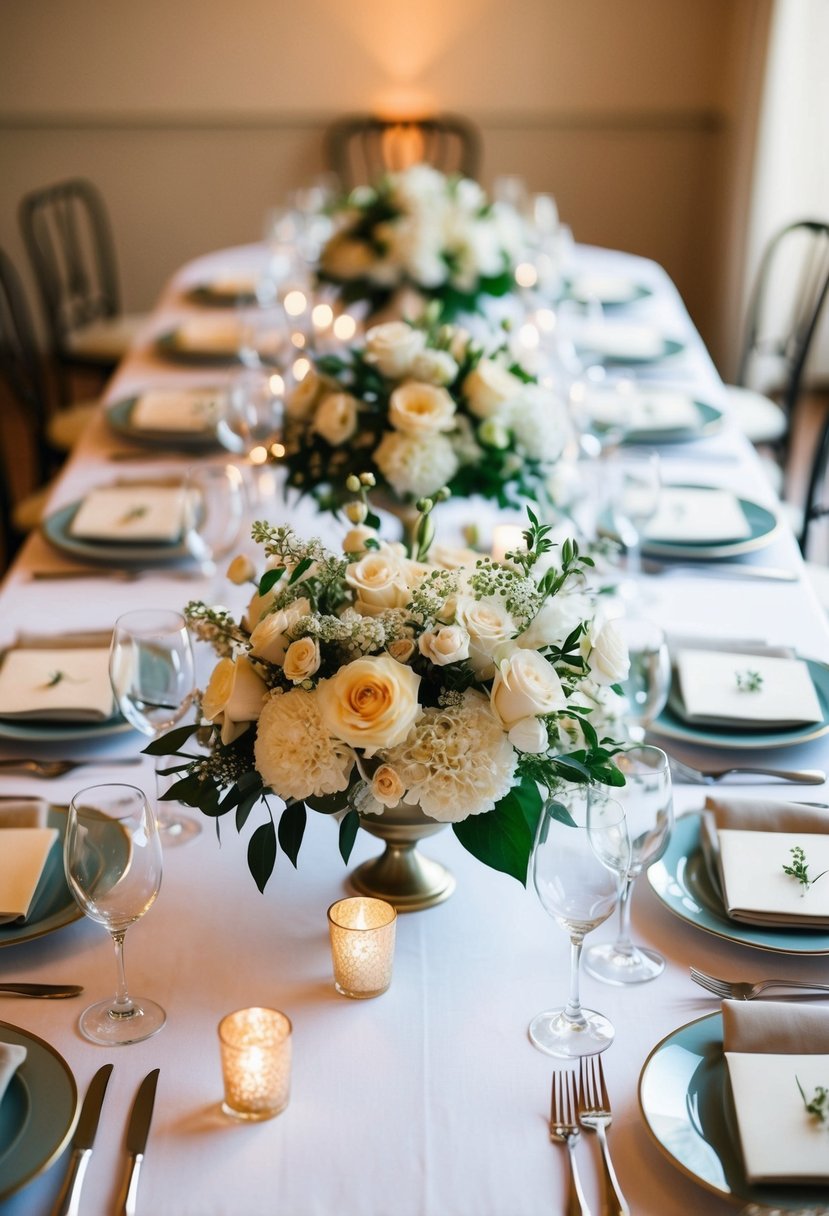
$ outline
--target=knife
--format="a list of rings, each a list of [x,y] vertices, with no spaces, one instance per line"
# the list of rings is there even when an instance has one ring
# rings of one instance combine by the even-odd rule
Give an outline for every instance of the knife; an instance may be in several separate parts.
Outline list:
[[[68,985],[24,982],[6,982],[0,983],[0,994],[16,995],[26,997],[53,999],[71,998],[80,995],[83,991],[83,987],[78,985]]]
[[[135,1216],[140,1168],[143,1160],[153,1112],[156,1089],[160,1069],[153,1069],[143,1080],[137,1092],[133,1105],[127,1130],[126,1145],[129,1161],[128,1169],[119,1216]]]
[[[88,1087],[72,1142],[72,1152],[67,1173],[52,1216],[78,1216],[80,1209],[80,1196],[84,1178],[91,1154],[106,1090],[113,1068],[113,1064],[106,1064],[95,1073]]]

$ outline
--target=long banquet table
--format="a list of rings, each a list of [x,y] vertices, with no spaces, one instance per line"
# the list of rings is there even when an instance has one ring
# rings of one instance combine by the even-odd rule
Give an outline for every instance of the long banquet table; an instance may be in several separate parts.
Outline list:
[[[161,1070],[154,1118],[139,1191],[138,1212],[160,1216],[544,1216],[564,1210],[566,1153],[549,1142],[546,1123],[554,1061],[531,1046],[525,1030],[532,1015],[564,998],[569,945],[530,890],[475,863],[447,830],[427,842],[424,851],[444,861],[458,878],[456,894],[435,909],[400,917],[393,983],[382,998],[358,1003],[336,995],[331,980],[325,908],[345,891],[345,875],[331,821],[319,815],[310,822],[296,872],[282,855],[267,892],[260,896],[246,870],[243,841],[228,824],[219,845],[209,823],[195,841],[168,851],[158,904],[127,935],[127,969],[132,991],[158,1000],[169,1014],[163,1032],[140,1044],[112,1052],[88,1043],[76,1027],[85,1000],[107,995],[114,983],[114,962],[108,934],[88,920],[0,953],[0,978],[77,982],[87,990],[80,1000],[53,1002],[4,997],[0,1017],[43,1038],[66,1057],[82,1095],[95,1069],[109,1059],[115,1066],[83,1195],[83,1216],[112,1212],[124,1168],[124,1133],[132,1098],[142,1077],[154,1066]],[[614,1116],[610,1140],[620,1181],[636,1216],[723,1215],[734,1207],[684,1176],[654,1147],[639,1111],[636,1081],[653,1046],[676,1027],[716,1009],[716,1003],[689,980],[689,964],[729,977],[787,976],[825,980],[824,959],[770,955],[702,933],[667,912],[643,878],[635,889],[632,920],[635,939],[664,953],[668,968],[656,982],[625,989],[582,978],[583,1002],[609,1015],[617,1035],[604,1057]],[[137,605],[177,607],[210,591],[207,583],[154,569],[130,581],[101,576],[35,580],[32,572],[70,570],[73,563],[33,536],[10,573],[0,594],[0,645],[11,642],[18,630],[109,629],[118,614]],[[775,584],[677,574],[651,579],[649,613],[678,632],[759,637],[829,661],[828,626],[806,580]],[[279,1119],[241,1126],[222,1116],[217,1022],[229,1010],[256,1004],[284,1009],[295,1026],[291,1104]],[[688,346],[671,364],[670,375],[716,402],[723,392],[717,374],[672,283],[657,265],[615,252],[578,249],[581,267],[633,275],[654,290],[636,306],[636,319],[652,320]],[[166,365],[152,350],[152,337],[191,312],[186,286],[257,261],[259,250],[248,248],[213,255],[185,268],[168,286],[146,333],[108,388],[110,402],[144,386],[212,382],[228,374]],[[719,484],[774,505],[753,452],[727,422],[717,435],[665,452],[665,473],[671,481]],[[109,429],[102,412],[69,462],[54,494],[53,508],[71,502],[96,483],[187,467],[169,455],[117,461],[130,446]],[[0,795],[30,794],[65,803],[77,789],[105,780],[131,781],[153,791],[151,762],[132,769],[107,768],[109,758],[137,754],[144,741],[132,732],[83,750],[100,764],[49,782],[0,772]],[[3,1216],[32,1216],[49,1211],[65,1168],[65,1158],[0,1207]],[[829,768],[829,737],[773,754],[785,766]],[[794,539],[784,527],[756,561],[803,572]],[[598,1211],[598,1145],[586,1134],[578,1149],[589,1198]],[[297,521],[302,530],[325,528],[307,505],[289,508],[277,496],[271,515]],[[678,813],[701,807],[702,788],[677,785],[674,799]],[[361,833],[350,866],[378,851],[377,843]],[[696,749],[687,759],[716,762],[723,756]],[[613,920],[592,935],[596,941],[613,936]],[[3,743],[0,756],[22,754],[15,745]],[[757,792],[782,793],[780,786],[751,785]],[[757,753],[735,753],[734,762],[757,760]]]

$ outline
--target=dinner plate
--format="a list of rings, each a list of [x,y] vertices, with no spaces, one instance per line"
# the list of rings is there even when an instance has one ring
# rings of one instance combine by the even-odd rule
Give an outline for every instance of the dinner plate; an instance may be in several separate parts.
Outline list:
[[[94,541],[72,535],[70,530],[72,522],[81,505],[81,499],[57,510],[42,521],[41,528],[46,539],[57,549],[86,563],[114,566],[140,567],[161,565],[191,560],[192,556],[183,539],[169,543],[160,542],[120,544],[108,541]]]
[[[760,724],[732,728],[685,722],[673,707],[670,700],[648,729],[655,734],[691,744],[714,748],[747,749],[773,749],[791,746],[813,740],[829,732],[829,665],[813,659],[804,659],[814,685],[822,715],[822,721],[785,728],[766,729]]]
[[[175,328],[158,335],[155,344],[157,352],[167,359],[191,365],[216,366],[242,363],[238,348],[182,345],[179,339],[180,330]]]
[[[108,406],[106,413],[108,423],[115,432],[132,442],[151,447],[172,447],[197,451],[220,447],[215,428],[201,431],[166,429],[151,429],[134,426],[131,421],[132,413],[138,400],[138,396],[133,396],[115,402]],[[205,386],[221,394],[224,390],[215,386]]]
[[[630,277],[585,273],[564,280],[564,291],[567,298],[586,304],[596,301],[604,308],[624,307],[652,295],[652,289]]]
[[[766,951],[795,955],[829,955],[829,932],[811,929],[775,928],[745,924],[728,918],[720,897],[709,877],[701,847],[701,813],[691,813],[680,816],[676,821],[665,854],[647,870],[648,881],[656,896],[668,910],[691,925],[720,938]]]
[[[774,538],[780,525],[774,513],[760,504],[748,499],[737,498],[746,517],[750,532],[748,537],[731,540],[706,543],[701,541],[673,541],[645,538],[642,543],[642,552],[645,557],[673,557],[689,560],[729,559],[766,547]],[[608,506],[602,513],[599,522],[600,532],[616,540],[620,539],[611,524],[611,510]],[[707,486],[675,485],[670,488],[687,489],[707,489]]]
[[[658,1149],[684,1174],[715,1194],[744,1204],[757,1203],[771,1209],[800,1209],[829,1203],[829,1189],[825,1186],[753,1185],[747,1181],[737,1139],[730,1085],[723,1050],[722,1014],[718,1012],[686,1024],[665,1037],[650,1053],[640,1074],[639,1101],[645,1124]]]
[[[698,415],[698,424],[691,426],[666,427],[662,426],[642,427],[623,431],[621,440],[622,444],[647,445],[659,445],[694,441],[716,433],[722,425],[723,411],[712,404],[694,399],[693,403]],[[599,425],[594,418],[589,424],[592,431],[597,435],[618,433],[619,428],[611,424]]]
[[[22,924],[0,923],[0,948],[25,943],[46,935],[81,918],[82,913],[66,882],[63,864],[63,841],[65,836],[67,819],[67,808],[50,806],[47,816],[47,826],[58,829],[58,838],[49,853],[41,885],[34,905],[26,922]]]
[[[78,1090],[74,1077],[65,1060],[45,1041],[18,1027],[0,1021],[0,1040],[25,1047],[28,1055],[18,1069],[0,1105],[0,1201],[10,1196],[48,1168],[60,1155],[70,1140],[79,1112]]]
[[[641,354],[632,353],[628,354],[621,351],[611,350],[603,346],[601,341],[585,344],[576,339],[575,344],[578,350],[583,353],[593,355],[598,359],[604,362],[615,365],[644,365],[658,362],[663,359],[677,355],[687,349],[682,341],[665,337],[660,337],[660,346],[653,353]]]
[[[100,739],[130,731],[134,729],[120,714],[104,721],[91,723],[55,722],[46,722],[38,720],[22,720],[0,719],[0,738],[30,743],[94,742]]]

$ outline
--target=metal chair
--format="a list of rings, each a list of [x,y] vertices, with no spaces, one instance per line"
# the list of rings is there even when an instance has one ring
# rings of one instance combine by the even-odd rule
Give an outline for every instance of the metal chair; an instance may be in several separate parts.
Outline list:
[[[325,134],[325,148],[328,165],[338,176],[345,190],[376,181],[383,173],[399,171],[413,164],[424,162],[448,174],[457,173],[474,179],[479,173],[481,157],[481,142],[477,129],[465,119],[452,115],[442,115],[421,119],[385,119],[370,115],[345,116],[331,124]]]
[[[27,194],[20,203],[19,215],[21,230],[38,289],[53,349],[61,371],[60,384],[62,400],[69,400],[68,370],[74,369],[94,370],[105,379],[130,347],[143,317],[122,314],[114,244],[106,207],[98,190],[84,179],[70,179]]]

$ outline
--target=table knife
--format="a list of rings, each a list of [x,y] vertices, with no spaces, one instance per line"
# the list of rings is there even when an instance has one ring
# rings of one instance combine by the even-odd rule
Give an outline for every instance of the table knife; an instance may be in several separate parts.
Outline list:
[[[157,1083],[160,1069],[153,1069],[143,1080],[137,1092],[133,1105],[127,1130],[126,1145],[129,1160],[122,1205],[119,1211],[119,1216],[135,1216],[139,1177],[151,1123]]]
[[[71,998],[80,995],[83,991],[83,987],[78,985],[15,981],[0,983],[0,994],[15,995],[25,997],[52,999]]]
[[[95,1073],[87,1090],[73,1138],[69,1167],[52,1216],[79,1216],[81,1189],[91,1154],[107,1086],[113,1068],[113,1064],[106,1064]]]

